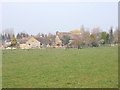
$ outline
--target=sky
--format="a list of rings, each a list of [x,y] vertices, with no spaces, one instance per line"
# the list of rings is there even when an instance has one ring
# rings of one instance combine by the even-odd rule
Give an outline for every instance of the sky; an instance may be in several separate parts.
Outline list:
[[[73,3],[65,2],[35,2],[30,3],[28,2],[4,2],[6,3],[2,3],[2,29],[13,28],[15,33],[22,32],[26,32],[33,35],[35,34],[35,35],[39,33],[45,33],[45,34],[49,33],[53,33],[53,34],[57,31],[63,32],[67,32],[72,30],[77,29],[79,30],[82,24],[83,26],[89,30],[91,30],[96,27],[98,27],[102,29],[104,31],[108,31],[112,25],[113,28],[116,28],[118,25],[118,3],[116,2],[71,2]]]

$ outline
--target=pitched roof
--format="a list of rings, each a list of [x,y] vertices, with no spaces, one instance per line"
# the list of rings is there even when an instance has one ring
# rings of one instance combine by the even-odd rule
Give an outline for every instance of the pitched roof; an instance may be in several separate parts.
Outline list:
[[[44,44],[49,44],[51,42],[50,39],[49,39],[46,37],[35,37],[35,39]]]
[[[31,36],[34,38],[38,41],[42,43],[43,44],[50,44],[51,42],[51,40],[47,37],[39,37]],[[31,37],[27,38],[29,39],[18,39],[17,41],[21,44],[25,44]]]
[[[21,44],[25,44],[28,40],[18,39],[20,40],[16,40]]]

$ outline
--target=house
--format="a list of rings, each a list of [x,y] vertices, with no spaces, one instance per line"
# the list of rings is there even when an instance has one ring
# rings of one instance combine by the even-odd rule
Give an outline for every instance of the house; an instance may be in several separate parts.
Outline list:
[[[19,43],[19,48],[22,49],[29,49],[29,48],[26,44],[26,42],[31,38],[23,38],[21,39],[17,39],[18,45]]]
[[[31,36],[33,37],[30,37],[26,39],[21,39],[17,40],[19,44],[19,48],[22,49],[34,49],[32,48],[36,49],[34,48],[40,48],[40,41],[38,41],[35,37]]]
[[[33,37],[32,37],[26,42],[26,46],[29,48],[40,48],[40,41],[39,41]]]
[[[45,37],[34,37],[36,36],[32,37],[34,36],[27,38],[29,39],[24,39],[18,40],[19,44],[21,49],[33,49],[38,48],[36,49],[41,48],[51,47],[52,44],[49,38]]]
[[[48,37],[36,37],[34,38],[40,42],[40,47],[42,48],[51,47],[53,43]]]
[[[17,39],[18,44],[26,44],[26,43],[30,38],[31,37],[26,37],[28,38]]]
[[[71,43],[75,41],[77,37],[81,37],[82,36],[81,33],[77,33],[67,32],[57,32],[59,31],[56,32],[55,45],[57,47],[61,47],[62,45],[62,38],[65,36],[69,36],[70,38],[69,43]]]
[[[25,44],[21,44],[19,45],[20,49],[31,49]]]

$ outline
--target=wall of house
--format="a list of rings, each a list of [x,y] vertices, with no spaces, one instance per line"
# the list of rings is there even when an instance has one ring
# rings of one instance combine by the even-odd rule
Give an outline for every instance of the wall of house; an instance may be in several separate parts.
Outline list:
[[[20,49],[31,49],[25,44],[20,44],[19,48],[20,46]]]
[[[40,42],[34,38],[33,37],[29,39],[26,43],[26,45],[30,48],[40,48]]]

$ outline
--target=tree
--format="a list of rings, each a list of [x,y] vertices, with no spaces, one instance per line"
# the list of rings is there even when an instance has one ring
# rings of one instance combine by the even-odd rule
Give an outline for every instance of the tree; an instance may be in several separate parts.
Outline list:
[[[3,36],[4,35],[7,34],[11,35],[10,36],[11,39],[14,33],[14,29],[12,28],[8,28],[2,31]]]
[[[100,28],[93,28],[92,30],[92,34],[93,34],[97,42],[100,40],[101,30]]]
[[[85,32],[85,28],[83,24],[80,29],[80,33],[84,34],[83,33]]]
[[[19,33],[18,33],[16,38],[19,39],[27,37],[28,37],[30,36],[26,33],[23,32]]]
[[[104,40],[103,44],[106,44],[107,41],[106,36],[107,38],[107,33],[105,32],[101,32],[101,40]]]
[[[106,36],[106,43],[109,44],[110,44],[110,35],[108,33]]]
[[[43,37],[45,37],[45,35],[43,34],[40,35]]]
[[[92,47],[98,47],[98,44],[96,40],[94,35],[93,34],[90,34],[89,38],[90,36],[90,42],[92,43],[90,43]]]
[[[73,38],[74,36],[73,40],[70,40],[70,47],[78,48],[78,49],[82,48],[83,40],[82,36],[80,35],[74,35]]]
[[[113,30],[111,26],[110,33],[110,44],[114,43],[113,42],[114,37],[113,36]]]
[[[120,29],[119,31],[117,27],[116,30],[115,30],[113,35],[114,39],[115,44],[116,43],[120,43],[119,42],[120,39],[118,39],[120,35]]]
[[[5,40],[7,40],[7,34],[5,32],[4,38],[5,36]]]
[[[11,42],[11,46],[14,47],[18,46],[17,40],[16,39],[14,35]]]
[[[90,32],[89,31],[85,31],[85,32],[81,34],[82,39],[85,44],[84,46],[90,46],[88,45],[92,42],[90,42],[90,37],[89,39]]]
[[[97,42],[100,44],[105,44],[104,39],[102,39]]]
[[[55,42],[55,35],[54,35],[50,33],[47,35],[47,37],[49,40],[50,41],[50,45],[54,44]]]
[[[7,40],[11,40],[10,34],[8,34]]]
[[[62,42],[65,46],[66,45],[69,43],[70,38],[71,37],[67,35],[63,35],[62,40]]]
[[[20,34],[18,33],[16,37],[18,39],[20,39]]]
[[[4,35],[2,33],[1,36],[2,40],[5,40]]]

